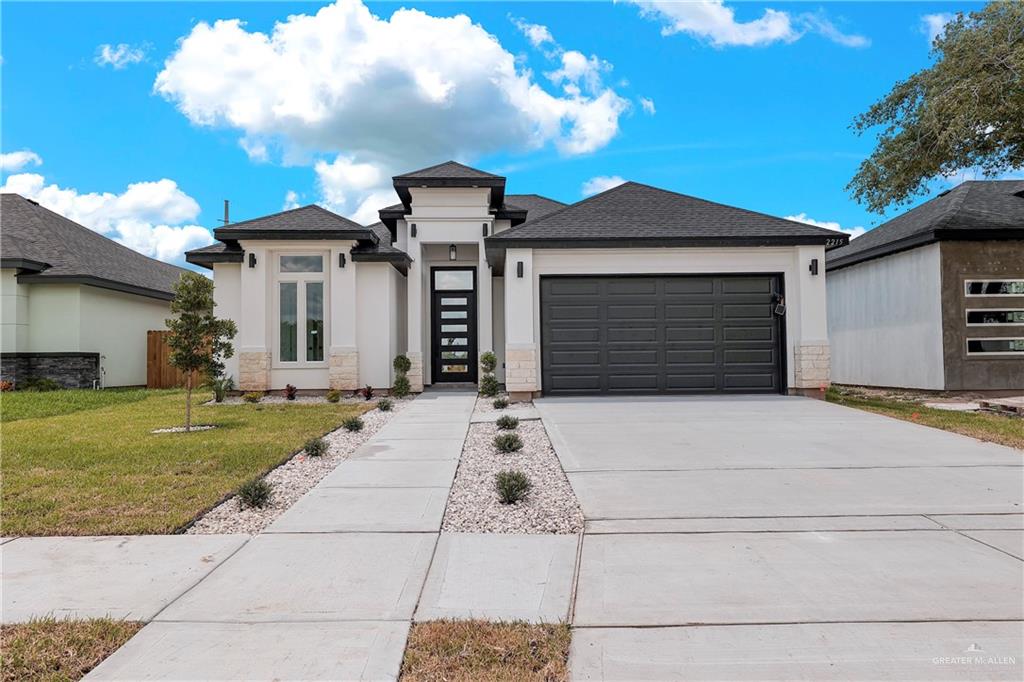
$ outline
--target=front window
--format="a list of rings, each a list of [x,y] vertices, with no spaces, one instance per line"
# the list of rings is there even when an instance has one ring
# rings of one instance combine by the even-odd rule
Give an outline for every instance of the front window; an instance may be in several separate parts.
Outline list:
[[[1007,279],[1003,280],[965,280],[965,294],[968,296],[1024,296],[1024,279]]]
[[[277,357],[280,363],[318,363],[324,361],[325,335],[325,305],[324,254],[289,254],[278,256],[276,273],[278,297],[278,324]]]
[[[1024,355],[1024,338],[989,338],[985,339],[967,339],[967,351],[969,355]]]
[[[1024,325],[1024,309],[970,309],[966,311],[968,326],[1011,325]]]

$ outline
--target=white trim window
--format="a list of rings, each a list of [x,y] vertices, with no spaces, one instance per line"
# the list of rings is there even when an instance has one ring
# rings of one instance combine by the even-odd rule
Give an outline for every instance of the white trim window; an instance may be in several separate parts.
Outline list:
[[[999,338],[967,338],[967,354],[971,356],[1024,356],[1024,337],[1003,337]]]
[[[329,309],[327,297],[326,266],[329,254],[322,252],[305,252],[301,253],[280,253],[275,255],[274,310],[275,345],[274,356],[276,363],[290,367],[301,366],[323,366],[325,362],[325,349],[328,345],[325,312]]]
[[[969,279],[965,281],[965,297],[1020,296],[1024,297],[1024,279],[980,280],[975,280]]]
[[[1024,309],[1006,309],[994,308],[972,309],[966,309],[966,325],[970,327],[977,326],[996,326],[1000,327],[1013,326],[1024,326]]]

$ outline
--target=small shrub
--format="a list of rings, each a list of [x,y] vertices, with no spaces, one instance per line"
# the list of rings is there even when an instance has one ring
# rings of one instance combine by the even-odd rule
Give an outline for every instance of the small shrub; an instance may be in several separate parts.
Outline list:
[[[235,389],[234,382],[232,376],[221,376],[210,380],[210,386],[214,393],[214,399],[216,403],[222,403],[225,399],[228,392]]]
[[[393,408],[393,403],[390,399],[386,398],[380,398],[377,403],[377,409],[383,412],[390,412]]]
[[[322,456],[327,452],[328,448],[327,442],[322,438],[312,438],[306,442],[303,448],[308,456],[313,457],[318,457]]]
[[[0,392],[8,392],[13,390],[14,386],[12,382],[3,379],[0,383]]]
[[[333,403],[338,403],[341,398],[341,391],[333,389],[327,392],[326,397],[326,401]]]
[[[259,403],[262,398],[262,394],[258,392],[247,392],[242,397],[243,401],[250,403]]]
[[[239,501],[239,508],[263,508],[269,503],[272,496],[272,487],[268,482],[261,478],[256,478],[245,483],[238,489],[237,494]]]
[[[495,370],[497,363],[496,355],[492,351],[488,351],[481,354],[480,359],[480,366],[485,373],[490,373]]]
[[[370,385],[366,385],[363,389],[360,390],[360,393],[363,398],[368,401],[372,399],[374,395],[374,389]]]
[[[479,391],[480,395],[487,397],[493,397],[498,394],[500,387],[498,380],[493,374],[484,374],[480,380]]]
[[[287,384],[285,388],[285,396],[287,400],[292,401],[296,400],[297,392],[297,387],[291,384]]]
[[[493,443],[495,447],[502,453],[510,453],[518,451],[522,449],[523,443],[520,437],[515,433],[500,433],[495,436]]]
[[[522,472],[517,470],[504,470],[495,475],[495,487],[502,504],[513,504],[523,499],[532,487],[532,484],[528,477]]]
[[[408,396],[411,391],[411,385],[408,378],[403,375],[399,375],[395,379],[391,392],[392,395],[398,398],[403,398]]]
[[[342,424],[345,429],[351,432],[358,432],[362,430],[364,426],[363,420],[360,417],[354,416],[345,419]]]
[[[396,373],[400,375],[405,375],[411,370],[411,362],[407,356],[402,354],[395,357],[393,363],[393,367]]]
[[[21,390],[32,392],[46,392],[59,390],[62,388],[60,384],[54,380],[49,378],[32,377],[21,384]]]
[[[515,430],[519,424],[519,420],[517,417],[510,415],[502,415],[495,421],[497,428],[504,430]]]
[[[502,410],[506,409],[509,405],[509,399],[502,397],[494,400],[492,404],[494,408],[498,410]]]

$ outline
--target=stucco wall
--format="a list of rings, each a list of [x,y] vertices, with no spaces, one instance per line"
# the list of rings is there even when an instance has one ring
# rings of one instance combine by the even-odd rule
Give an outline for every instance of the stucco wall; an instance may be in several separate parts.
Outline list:
[[[828,322],[832,353],[832,381],[847,384],[902,387],[938,390],[944,387],[940,278],[940,251],[937,243],[890,256],[869,261],[827,273]]]
[[[239,326],[241,302],[241,274],[242,264],[232,263],[221,263],[213,265],[215,314],[219,318],[232,320]],[[239,346],[240,340],[237,334],[233,342],[234,352],[233,356],[225,361],[225,374],[233,378],[237,386],[239,379]]]
[[[938,245],[941,253],[942,293],[943,309],[942,313],[943,365],[945,373],[945,389],[950,390],[1005,390],[1024,391],[1024,357],[984,357],[966,354],[967,338],[1024,337],[1024,325],[978,326],[966,327],[966,308],[978,309],[983,308],[1016,309],[1024,308],[1024,296],[1004,297],[965,297],[964,279],[1024,279],[1024,241],[992,241],[987,242],[943,242]]]
[[[398,287],[392,273],[398,274],[389,263],[357,263],[357,343],[359,355],[359,380],[362,385],[370,385],[376,388],[388,388],[392,382],[392,361],[397,352]]]
[[[28,285],[17,282],[15,269],[1,269],[0,274],[0,352],[15,352],[28,350],[28,328],[29,298]]]
[[[169,302],[145,297],[86,286],[81,286],[80,291],[80,351],[100,353],[100,370],[102,384],[107,387],[145,385],[147,370],[147,331],[166,329],[165,321],[170,315]]]
[[[506,341],[509,351],[532,351],[539,360],[540,334],[540,276],[561,274],[598,275],[635,274],[680,274],[781,273],[784,280],[786,303],[786,366],[788,386],[792,388],[813,388],[828,381],[826,371],[823,379],[809,378],[804,385],[798,385],[794,348],[801,346],[828,351],[828,339],[824,275],[809,275],[809,260],[817,258],[822,266],[824,262],[824,247],[766,247],[762,248],[727,248],[595,249],[551,249],[543,250],[509,249],[506,254],[505,279]],[[541,367],[536,361],[536,386],[542,386]],[[516,263],[524,262],[524,278],[517,278]]]

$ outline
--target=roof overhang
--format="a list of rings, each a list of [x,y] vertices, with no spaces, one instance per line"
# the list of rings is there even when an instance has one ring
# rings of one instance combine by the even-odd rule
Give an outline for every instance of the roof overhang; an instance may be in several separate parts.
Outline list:
[[[1024,226],[1011,228],[966,229],[960,228],[939,228],[923,232],[847,255],[840,255],[826,261],[827,269],[833,271],[868,261],[899,253],[930,244],[945,241],[995,241],[1024,240]]]
[[[173,292],[152,289],[92,276],[82,275],[21,274],[17,276],[18,283],[43,284],[78,284],[90,286],[157,299],[171,301],[174,297]]]
[[[221,263],[242,263],[244,260],[244,252],[240,249],[235,249],[218,252],[207,252],[197,251],[185,253],[185,261],[191,264],[212,269],[214,264]]]
[[[503,238],[500,234],[485,239],[486,257],[495,275],[503,274],[505,249],[512,248],[552,249],[606,249],[675,248],[767,247],[778,246],[823,246],[827,249],[846,244],[849,238],[846,234],[841,237],[823,236],[819,237],[784,235],[765,237],[669,237],[598,239],[515,239]]]
[[[380,209],[378,213],[380,220],[390,230],[392,243],[397,240],[397,221],[403,219],[409,211],[403,206],[396,207],[391,207]]]
[[[511,226],[514,227],[527,221],[527,209],[504,206],[492,212],[495,219],[503,219],[511,221]]]
[[[281,229],[277,230],[233,228],[232,227],[214,229],[214,237],[220,241],[263,240],[345,240],[368,241],[375,245],[380,241],[377,236],[372,230],[362,229],[317,230],[289,229]]]
[[[40,272],[49,267],[49,263],[22,258],[0,258],[0,268],[8,268],[28,272]]]
[[[361,252],[357,250],[352,250],[351,257],[353,262],[378,262],[389,263],[404,276],[408,274],[408,267],[412,263],[412,259],[407,253],[400,251],[374,252]]]
[[[393,180],[394,188],[408,214],[411,210],[411,188],[490,188],[489,204],[492,209],[497,209],[503,205],[506,181],[504,177],[466,178],[431,178],[394,176]]]

